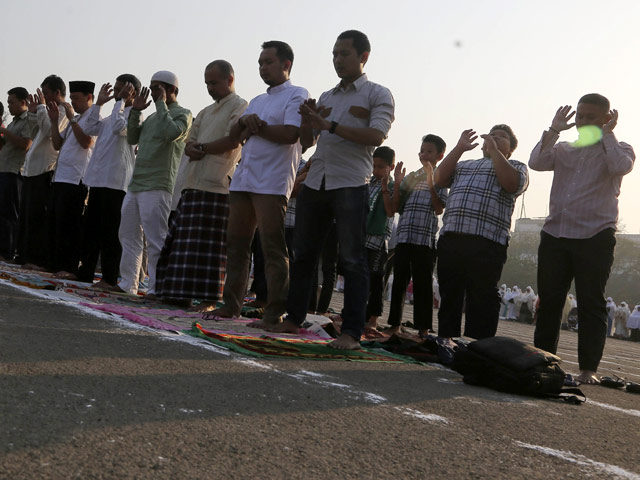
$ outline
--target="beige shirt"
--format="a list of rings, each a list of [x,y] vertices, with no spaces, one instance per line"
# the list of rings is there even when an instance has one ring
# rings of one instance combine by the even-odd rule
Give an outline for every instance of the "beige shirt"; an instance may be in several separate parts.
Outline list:
[[[208,154],[198,161],[190,160],[185,167],[183,189],[193,189],[216,193],[228,194],[230,181],[241,153],[241,146],[220,154]],[[243,114],[248,105],[246,101],[233,92],[226,97],[202,110],[197,116],[194,122],[187,142],[208,143],[219,139],[228,136],[231,128]]]
[[[23,176],[29,177],[39,175],[54,170],[58,156],[58,152],[54,149],[51,138],[51,127],[50,120],[45,105],[38,105],[37,109],[37,113],[28,113],[28,118],[33,140],[33,144],[27,153],[24,167]],[[64,131],[69,123],[66,114],[64,107],[59,105],[59,113],[58,125],[60,133]]]
[[[26,150],[17,147],[11,142],[7,140],[4,146],[0,152],[0,172],[5,173],[11,173],[18,174],[21,170],[25,161]],[[25,110],[21,115],[14,117],[13,121],[7,126],[7,130],[14,134],[23,138],[31,138],[30,130],[27,118],[28,113]]]

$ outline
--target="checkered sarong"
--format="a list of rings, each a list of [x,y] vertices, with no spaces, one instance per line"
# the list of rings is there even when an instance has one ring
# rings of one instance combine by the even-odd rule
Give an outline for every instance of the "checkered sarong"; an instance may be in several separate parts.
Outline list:
[[[221,296],[226,274],[226,236],[229,208],[228,195],[208,192],[199,190],[188,189],[183,191],[176,214],[168,233],[157,266],[156,292],[159,296],[180,299],[195,299],[203,301],[218,301]]]

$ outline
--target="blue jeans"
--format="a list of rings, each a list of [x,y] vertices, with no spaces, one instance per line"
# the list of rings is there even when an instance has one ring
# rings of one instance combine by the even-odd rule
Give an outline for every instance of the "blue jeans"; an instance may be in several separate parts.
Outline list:
[[[344,273],[345,282],[342,333],[346,333],[359,341],[365,325],[365,313],[369,290],[369,276],[366,250],[364,246],[366,231],[366,220],[368,212],[368,186],[352,187],[331,190],[315,190],[305,186],[297,197],[294,239],[294,258],[291,270],[291,277],[287,308],[289,321],[300,326],[305,319],[311,293],[314,269],[318,262],[325,238],[335,217],[340,260]]]

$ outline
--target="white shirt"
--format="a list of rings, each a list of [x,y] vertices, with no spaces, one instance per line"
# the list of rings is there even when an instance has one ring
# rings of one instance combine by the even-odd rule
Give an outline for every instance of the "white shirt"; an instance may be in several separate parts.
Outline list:
[[[83,178],[93,150],[94,143],[88,148],[83,148],[78,142],[72,128],[70,123],[64,131],[60,132],[63,142],[62,146],[60,149],[55,174],[52,182],[78,185]],[[81,115],[75,115],[79,126],[84,132],[87,125],[87,118],[89,115],[89,109]],[[95,141],[95,135],[91,138]]]
[[[121,100],[116,102],[109,117],[101,119],[100,114],[101,106],[95,104],[90,108],[85,133],[98,136],[94,148],[93,156],[85,173],[83,182],[90,187],[100,187],[126,191],[131,179],[135,162],[135,145],[127,144],[127,125],[128,117],[132,107],[125,107],[125,103]]]
[[[37,108],[37,113],[28,112],[28,119],[33,140],[32,146],[26,154],[24,167],[23,176],[28,177],[35,176],[54,170],[58,156],[58,152],[54,149],[51,138],[51,126],[49,117],[45,105],[40,104]],[[59,113],[58,126],[61,133],[67,126],[68,121],[64,107],[60,105],[58,107]]]
[[[256,135],[249,138],[242,150],[242,154],[240,163],[234,174],[230,187],[230,191],[241,191],[264,194],[284,195],[288,198],[292,191],[296,173],[301,156],[301,146],[299,142],[292,144],[280,144],[272,142]],[[254,98],[243,115],[255,114],[269,125],[291,125],[299,128],[302,118],[298,112],[300,106],[309,96],[308,91],[301,87],[293,86],[289,80],[280,85],[268,88],[266,93]]]

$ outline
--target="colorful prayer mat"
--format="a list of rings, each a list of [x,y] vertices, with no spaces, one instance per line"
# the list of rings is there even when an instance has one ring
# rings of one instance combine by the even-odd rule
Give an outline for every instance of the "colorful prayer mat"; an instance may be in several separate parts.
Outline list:
[[[344,360],[362,362],[407,363],[420,363],[410,358],[390,353],[378,348],[364,348],[360,350],[338,350],[328,346],[329,340],[316,340],[297,338],[285,338],[263,334],[258,337],[254,335],[219,333],[202,327],[199,322],[194,322],[192,329],[183,332],[237,352],[252,356],[266,358],[293,358],[319,360]]]

